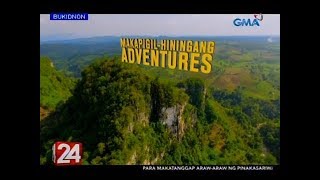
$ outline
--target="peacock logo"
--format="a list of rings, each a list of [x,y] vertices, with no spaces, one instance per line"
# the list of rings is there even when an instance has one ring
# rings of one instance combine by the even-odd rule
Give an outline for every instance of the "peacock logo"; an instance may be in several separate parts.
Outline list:
[[[254,18],[260,21],[264,20],[263,19],[263,15],[261,13],[259,14],[254,14]]]

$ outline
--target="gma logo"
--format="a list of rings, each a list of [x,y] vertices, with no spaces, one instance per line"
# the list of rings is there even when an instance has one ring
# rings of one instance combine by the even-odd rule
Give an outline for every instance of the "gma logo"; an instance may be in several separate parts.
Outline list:
[[[260,26],[259,21],[258,19],[245,19],[236,18],[233,22],[235,26]]]

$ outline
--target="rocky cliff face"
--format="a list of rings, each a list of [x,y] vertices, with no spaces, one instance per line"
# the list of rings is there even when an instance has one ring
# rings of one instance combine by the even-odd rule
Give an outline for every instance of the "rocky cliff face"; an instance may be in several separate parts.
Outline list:
[[[161,109],[161,119],[162,123],[167,125],[167,126],[170,130],[177,138],[181,138],[183,136],[185,129],[185,123],[183,117],[182,119],[182,115],[185,109],[186,103],[182,104],[183,105],[178,104],[172,107],[164,108]]]

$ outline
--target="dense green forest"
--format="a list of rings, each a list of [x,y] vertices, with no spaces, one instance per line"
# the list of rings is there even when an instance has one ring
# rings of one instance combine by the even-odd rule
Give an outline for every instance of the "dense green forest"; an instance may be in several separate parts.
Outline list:
[[[47,57],[41,57],[40,60],[40,110],[42,114],[41,119],[46,116],[49,112],[53,111],[59,103],[64,103],[72,94],[71,92],[74,87],[76,82],[75,78],[69,76],[64,72],[57,71],[54,66],[52,61]]]
[[[40,122],[40,164],[52,164],[52,144],[57,140],[82,142],[84,147],[84,165],[144,164],[177,164],[181,165],[216,164],[279,164],[280,158],[280,49],[278,44],[266,44],[262,46],[252,45],[240,46],[236,43],[226,43],[221,45],[214,60],[212,73],[206,74],[121,63],[118,56],[104,56],[88,58],[81,69],[80,79],[78,69],[74,71],[78,79],[70,77],[70,73],[56,70],[49,58],[40,57],[40,106],[51,110]]]

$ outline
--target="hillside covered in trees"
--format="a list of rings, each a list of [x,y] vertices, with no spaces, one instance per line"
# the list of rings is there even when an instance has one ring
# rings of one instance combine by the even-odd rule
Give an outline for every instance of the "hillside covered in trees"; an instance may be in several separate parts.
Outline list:
[[[75,78],[69,77],[63,72],[57,71],[54,66],[53,62],[47,57],[41,57],[40,60],[40,111],[42,112],[42,116],[39,118],[41,119],[45,117],[49,112],[54,111],[57,105],[65,102],[72,94],[71,92],[74,87],[76,82]]]
[[[273,63],[255,63],[254,54],[244,54],[244,60],[239,62],[229,61],[215,61],[213,73],[207,75],[182,72],[158,68],[144,68],[138,65],[121,63],[118,57],[105,57],[96,59],[82,70],[81,77],[78,81],[56,70],[47,58],[41,58],[40,101],[40,107],[53,108],[52,112],[40,122],[40,164],[52,164],[52,145],[56,140],[69,141],[81,141],[84,146],[84,165],[144,164],[171,164],[188,165],[211,164],[279,164],[280,154],[280,83],[278,75],[278,65]],[[231,56],[240,55],[236,53]]]

